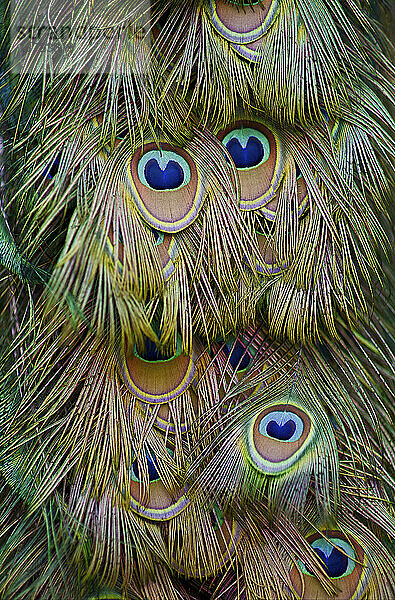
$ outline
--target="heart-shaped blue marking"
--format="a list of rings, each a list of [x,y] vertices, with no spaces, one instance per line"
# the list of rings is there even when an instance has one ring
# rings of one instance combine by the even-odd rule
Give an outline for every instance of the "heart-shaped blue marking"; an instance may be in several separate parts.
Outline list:
[[[267,424],[266,431],[269,436],[277,439],[282,441],[286,441],[292,438],[296,428],[296,424],[293,420],[289,419],[286,423],[280,424],[276,421],[272,420]]]
[[[233,159],[234,163],[237,168],[249,168],[258,165],[262,160],[264,156],[264,149],[260,140],[254,136],[250,136],[245,147],[243,148],[239,140],[235,137],[228,141],[226,146]]]
[[[181,186],[184,181],[184,173],[182,168],[175,160],[169,160],[165,168],[163,170],[156,159],[152,158],[145,164],[144,172],[147,183],[154,189],[163,191],[164,190],[176,189]]]

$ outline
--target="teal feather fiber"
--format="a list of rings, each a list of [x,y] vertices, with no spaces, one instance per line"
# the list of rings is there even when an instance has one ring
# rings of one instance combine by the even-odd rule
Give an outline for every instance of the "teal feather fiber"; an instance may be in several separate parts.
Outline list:
[[[0,599],[13,600],[392,600],[395,595],[394,533],[393,332],[390,207],[394,150],[392,113],[394,82],[387,4],[345,0],[200,0],[60,1],[1,2],[0,59],[0,315]]]

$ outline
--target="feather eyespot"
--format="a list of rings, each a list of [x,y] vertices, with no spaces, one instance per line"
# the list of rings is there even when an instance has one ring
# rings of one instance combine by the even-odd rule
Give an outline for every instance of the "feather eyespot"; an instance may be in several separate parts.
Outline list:
[[[243,128],[238,129],[234,129],[230,132],[222,139],[222,143],[226,146],[234,162],[237,169],[247,169],[261,165],[269,159],[271,150],[268,138],[260,131],[249,127]]]
[[[176,148],[166,143],[161,144],[160,150],[153,142],[145,145],[143,149],[136,152],[128,163],[126,171],[126,185],[140,214],[147,224],[157,231],[165,233],[174,233],[180,231],[191,224],[196,218],[200,209],[204,196],[203,176],[191,155],[185,150],[181,148]]]
[[[181,354],[181,341],[178,337],[176,352],[170,356],[152,341],[146,338],[144,347],[139,349],[135,346],[133,353],[123,357],[122,366],[122,372],[125,384],[136,397],[145,402],[156,404],[166,403],[179,396],[187,390],[191,383],[195,374],[195,365],[193,356]]]
[[[279,139],[274,132],[262,124],[248,121],[239,121],[235,125],[218,132],[217,137],[227,149],[232,158],[236,168],[240,184],[240,209],[245,210],[257,210],[269,203],[274,198],[283,176],[283,166],[284,160],[282,146]]]
[[[352,573],[355,567],[355,553],[351,545],[346,541],[335,538],[332,539],[333,544],[323,538],[314,541],[311,546],[314,550],[322,562],[325,571],[330,578],[344,577]],[[334,544],[340,548],[345,552],[343,552],[333,545]]]
[[[130,505],[131,509],[140,515],[151,520],[161,521],[170,519],[178,515],[181,511],[185,509],[189,501],[185,493],[185,489],[174,490],[171,492],[167,489],[161,480],[157,458],[153,453],[146,451],[145,459],[134,459],[131,467],[130,488]],[[173,457],[173,450],[167,449],[169,456]]]
[[[257,166],[267,161],[270,155],[270,145],[266,136],[260,132],[250,128],[234,130],[226,135],[222,142],[227,148],[234,162],[237,169],[246,169]]]
[[[249,458],[255,467],[268,474],[278,474],[282,473],[294,465],[308,449],[312,440],[314,429],[310,418],[301,408],[291,404],[277,404],[266,408],[251,420],[247,434],[247,445]]]
[[[328,577],[333,580],[338,590],[337,598],[344,600],[360,597],[363,593],[367,582],[366,573],[367,559],[364,551],[357,541],[349,536],[345,536],[342,532],[334,530],[329,531],[325,530],[325,538],[319,533],[315,533],[309,536],[307,540],[318,557],[322,568]],[[295,585],[295,589],[299,594],[304,588],[303,600],[313,597],[326,599],[331,597],[323,589],[319,581],[304,562],[297,561],[304,580],[303,586],[295,566],[291,571],[291,578]]]
[[[256,2],[229,2],[229,0],[210,0],[210,16],[212,25],[217,32],[229,42],[237,44],[246,44],[256,41],[266,33],[274,21],[277,15],[279,7],[279,0],[273,0],[265,7],[260,0]]]

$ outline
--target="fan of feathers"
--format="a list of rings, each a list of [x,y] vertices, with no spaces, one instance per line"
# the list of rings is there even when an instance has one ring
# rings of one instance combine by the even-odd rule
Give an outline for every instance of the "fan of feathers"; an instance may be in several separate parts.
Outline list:
[[[1,146],[0,279],[0,597],[5,600],[388,600],[395,598],[395,563],[391,549],[395,526],[391,496],[394,481],[393,386],[390,205],[394,148],[391,110],[394,93],[388,6],[367,0],[109,0],[24,0],[2,3],[2,39],[0,73]]]

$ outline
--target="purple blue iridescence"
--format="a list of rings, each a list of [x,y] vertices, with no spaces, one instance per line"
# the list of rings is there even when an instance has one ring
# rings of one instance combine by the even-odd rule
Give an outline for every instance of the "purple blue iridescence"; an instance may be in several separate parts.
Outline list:
[[[147,183],[154,189],[163,191],[164,190],[175,189],[181,186],[184,181],[184,172],[181,166],[175,160],[169,160],[165,168],[163,170],[156,159],[152,158],[145,164],[144,172]]]
[[[226,146],[237,168],[249,168],[258,165],[262,160],[264,156],[264,149],[260,140],[254,136],[250,136],[244,149],[239,140],[235,137],[229,140]]]
[[[271,437],[275,438],[281,441],[286,441],[291,439],[296,429],[296,424],[291,418],[286,423],[280,424],[273,420],[268,423],[266,429],[267,434]]]
[[[333,547],[331,554],[327,555],[319,548],[313,548],[316,553],[322,561],[324,565],[324,569],[329,577],[341,577],[346,572],[348,565],[348,557],[337,549]]]
[[[160,478],[157,471],[157,462],[155,457],[152,457],[147,454],[146,456],[147,462],[149,481],[151,482],[157,480],[161,479]],[[132,469],[133,467],[133,472],[137,479],[140,480],[140,476],[137,461],[134,461],[133,464]]]
[[[233,369],[240,371],[245,369],[249,365],[251,358],[246,349],[238,340],[234,345],[232,344],[230,348],[224,346],[223,350],[226,355],[230,357],[229,362]]]

